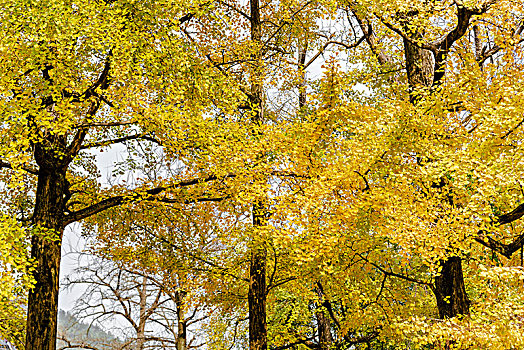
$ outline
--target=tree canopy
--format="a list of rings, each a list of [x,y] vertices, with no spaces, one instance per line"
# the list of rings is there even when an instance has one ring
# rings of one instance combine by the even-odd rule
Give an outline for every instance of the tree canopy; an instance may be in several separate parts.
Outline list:
[[[83,270],[94,284],[88,290],[125,308],[137,335],[128,343],[145,350],[148,321],[166,324],[174,339],[150,345],[183,350],[190,346],[186,333],[197,334],[203,346],[215,349],[249,348],[253,350],[376,348],[503,349],[523,347],[523,198],[524,92],[523,85],[524,5],[520,0],[448,1],[278,1],[266,0],[232,1],[124,0],[54,1],[0,0],[0,167],[2,202],[0,221],[0,334],[28,349],[56,350],[61,244],[65,227],[79,221],[84,234],[93,237],[89,252],[108,264]],[[109,170],[101,166],[100,153],[114,160]],[[105,301],[84,310],[106,310]],[[85,322],[101,322],[84,312]]]

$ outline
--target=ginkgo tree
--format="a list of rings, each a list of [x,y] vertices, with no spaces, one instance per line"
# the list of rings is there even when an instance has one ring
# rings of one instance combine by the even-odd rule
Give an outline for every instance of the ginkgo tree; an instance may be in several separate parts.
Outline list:
[[[55,349],[60,247],[64,227],[111,209],[141,200],[188,207],[203,202],[227,202],[245,216],[240,242],[245,255],[231,257],[248,263],[237,265],[238,288],[247,294],[249,346],[252,350],[301,346],[320,349],[411,338],[423,344],[446,347],[486,346],[490,334],[495,333],[501,348],[517,344],[522,306],[518,283],[498,284],[496,277],[515,279],[522,275],[514,268],[492,268],[495,253],[509,259],[523,246],[519,220],[524,215],[520,179],[522,175],[522,1],[509,0],[423,2],[387,1],[159,1],[69,1],[1,2],[0,76],[0,113],[2,121],[0,164],[7,198],[0,243],[15,252],[2,261],[2,281],[6,291],[1,308],[16,299],[18,291],[33,284],[28,300],[26,349]],[[124,143],[129,157],[118,168],[134,180],[102,183],[94,152]],[[334,54],[321,79],[315,81],[306,74],[327,51]],[[493,317],[495,296],[484,281],[499,290],[509,317]],[[24,257],[25,237],[31,237],[31,262]],[[367,86],[367,96],[355,92],[359,83]],[[162,156],[150,156],[153,147],[162,147]],[[17,274],[32,265],[35,273]],[[145,169],[159,169],[152,178]]]
[[[197,118],[183,125],[193,115],[201,115],[214,98],[235,105],[235,89],[221,87],[228,80],[208,70],[189,55],[176,32],[194,16],[207,10],[204,3],[101,1],[77,2],[73,1],[29,2],[6,1],[1,3],[1,100],[2,140],[0,148],[1,167],[7,169],[6,186],[13,188],[27,187],[29,204],[24,204],[32,216],[23,218],[25,234],[31,237],[31,257],[34,263],[34,271],[27,271],[35,279],[28,300],[26,349],[55,349],[61,239],[66,226],[123,203],[160,195],[197,202],[205,188],[209,196],[211,182],[218,179],[219,175],[201,170],[173,170],[174,176],[152,183],[145,179],[132,188],[121,185],[103,187],[98,180],[98,172],[92,151],[123,142],[162,143],[157,134],[166,132],[163,118],[169,113],[170,122],[177,125],[170,133],[174,158],[178,149],[185,149],[200,132],[198,123],[206,123],[203,118]],[[6,219],[7,230],[2,230],[2,236],[21,229],[20,224]],[[33,180],[24,182],[24,176],[34,176]],[[195,189],[186,193],[181,190],[190,187]]]
[[[264,114],[264,63],[280,50],[282,29],[299,13],[312,3],[291,3],[284,6],[272,6],[266,17],[261,17],[259,2],[252,2],[248,16],[238,7],[234,13],[243,17],[243,23],[217,41],[219,17],[214,3],[116,1],[79,3],[72,1],[56,1],[49,4],[5,1],[2,5],[2,51],[1,110],[3,130],[1,152],[1,165],[10,177],[6,181],[10,187],[22,186],[21,176],[35,176],[27,188],[31,218],[18,218],[25,223],[26,235],[31,237],[31,256],[34,262],[34,285],[29,292],[26,349],[55,349],[61,239],[65,226],[127,202],[158,198],[189,203],[224,197],[223,188],[228,188],[253,206],[254,226],[264,227],[267,215],[266,190],[268,185],[265,160],[270,152],[262,146],[279,135],[263,132],[270,114]],[[103,149],[118,143],[163,146],[169,161],[165,178],[151,181],[144,177],[135,182],[134,187],[121,183],[111,186],[101,184],[95,158],[91,150]],[[265,249],[254,244],[251,279],[259,279],[250,289],[253,347],[265,347]],[[219,63],[215,43],[228,48],[229,41],[246,22],[250,27],[248,40],[239,40]],[[284,19],[263,29],[269,15]],[[242,181],[225,186],[223,182],[232,177]],[[231,69],[236,62],[242,63],[242,70]],[[134,165],[131,161],[126,169],[132,172]],[[207,30],[193,34],[201,26]],[[233,7],[219,3],[230,11]]]
[[[417,342],[448,348],[488,347],[503,348],[518,346],[522,325],[519,319],[523,305],[518,281],[522,267],[508,267],[517,262],[510,257],[523,247],[519,220],[523,215],[520,160],[522,153],[520,134],[522,125],[521,86],[523,13],[521,2],[504,1],[431,3],[377,2],[339,3],[353,18],[367,44],[348,59],[358,67],[338,73],[338,104],[330,106],[328,113],[334,125],[326,139],[336,142],[325,159],[332,162],[324,177],[334,184],[345,180],[347,186],[337,185],[338,204],[326,212],[341,220],[356,223],[364,218],[370,222],[367,234],[357,236],[355,243],[373,239],[378,246],[368,245],[353,251],[352,257],[384,278],[375,293],[377,303],[393,279],[406,282],[392,301],[410,308],[410,313],[384,309],[383,315],[397,318],[388,325]],[[359,80],[371,89],[370,97],[355,97],[350,88]],[[356,175],[361,177],[361,188],[348,186]],[[486,287],[487,279],[491,287],[501,291],[498,298]],[[508,316],[500,317],[499,306],[511,311]],[[396,337],[385,329],[382,333],[384,337]],[[494,259],[495,252],[509,260]],[[417,307],[411,301],[427,300]],[[510,265],[503,268],[491,268],[498,264]],[[433,301],[428,304],[428,293],[433,294]],[[341,233],[331,232],[330,237],[337,237]],[[336,165],[337,156],[344,162]],[[337,323],[336,312],[331,322]],[[500,281],[493,282],[498,273]]]

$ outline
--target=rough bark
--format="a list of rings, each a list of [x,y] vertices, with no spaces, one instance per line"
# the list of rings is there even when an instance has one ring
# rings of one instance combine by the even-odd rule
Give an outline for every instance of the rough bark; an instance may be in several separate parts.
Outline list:
[[[308,45],[306,40],[299,49],[298,58],[298,64],[300,68],[301,72],[301,80],[299,86],[299,111],[302,111],[306,104],[307,95],[306,84],[306,73],[304,68]]]
[[[423,49],[404,39],[404,48],[406,63],[406,68],[409,87],[410,91],[411,101],[415,103],[423,89],[427,88],[432,86],[434,78],[434,65],[433,54],[429,51]]]
[[[461,261],[460,257],[451,257],[441,263],[442,270],[440,275],[435,278],[435,292],[439,313],[439,317],[442,319],[465,315],[469,315],[469,306],[470,302],[465,289]]]
[[[176,350],[187,350],[187,325],[185,317],[185,313],[184,300],[186,295],[186,291],[177,291],[175,294],[175,300],[177,311],[177,323],[178,327],[177,331]]]
[[[264,249],[258,249],[252,253],[250,267],[250,283],[248,296],[249,312],[249,330],[250,350],[263,350],[267,349],[267,336],[266,313],[266,253]]]
[[[57,158],[41,145],[35,145],[35,158],[39,166],[38,179],[36,194],[36,199],[33,216],[33,224],[36,231],[33,235],[32,240],[31,256],[37,263],[34,275],[36,283],[33,289],[29,292],[26,341],[26,350],[56,350],[57,318],[59,283],[59,273],[61,254],[61,241],[63,233],[63,215],[68,185],[66,178],[66,167],[59,162]],[[50,235],[55,236],[50,239]]]
[[[447,318],[469,314],[469,302],[465,288],[462,267],[462,261],[460,257],[450,257],[440,262],[440,266],[441,270],[440,275],[435,278],[434,293],[437,300],[437,305],[440,318]],[[429,88],[433,85],[435,73],[434,69],[435,65],[433,55],[430,51],[423,49],[404,39],[404,47],[406,62],[407,77],[410,90],[410,98],[412,103],[416,104],[421,95],[420,94],[423,90]]]
[[[265,226],[267,209],[263,199],[259,199],[254,202],[252,209],[254,233],[250,264],[250,279],[248,295],[249,321],[249,344],[250,350],[267,350],[267,343],[266,304],[266,265],[267,253],[263,244],[263,240],[258,235],[258,228]],[[254,69],[250,100],[252,107],[252,118],[255,136],[260,136],[258,128],[263,122],[263,108],[262,97],[263,99],[261,72],[262,66],[260,60],[261,59],[259,50],[262,35],[261,28],[260,7],[259,0],[250,0],[251,39],[256,46],[257,50],[253,57],[256,63]],[[265,179],[260,179],[257,181],[265,181]]]
[[[316,312],[316,316],[318,325],[319,347],[319,350],[328,350],[332,347],[333,341],[329,319],[326,315],[324,310],[320,310]]]
[[[333,339],[331,331],[331,325],[330,320],[324,309],[320,308],[316,311],[317,324],[318,330],[319,346],[319,350],[329,350],[333,345]],[[327,308],[331,306],[329,306],[329,302],[325,299],[322,286],[320,282],[317,282],[316,292],[319,298],[319,305]]]

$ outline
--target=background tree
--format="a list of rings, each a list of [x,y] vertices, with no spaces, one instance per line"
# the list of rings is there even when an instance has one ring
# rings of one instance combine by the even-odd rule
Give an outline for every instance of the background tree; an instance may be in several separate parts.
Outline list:
[[[202,342],[191,333],[197,332],[195,325],[203,316],[204,309],[190,299],[193,292],[184,290],[179,281],[177,286],[172,285],[174,273],[168,274],[166,279],[162,279],[160,271],[153,275],[144,268],[134,271],[131,266],[127,268],[118,262],[112,262],[106,258],[92,257],[89,264],[78,268],[73,275],[68,277],[65,286],[70,287],[80,284],[86,287],[82,297],[77,302],[73,309],[75,317],[97,327],[103,327],[123,340],[115,346],[122,349],[138,349],[157,348],[181,350],[198,347]],[[111,329],[106,327],[112,325]]]

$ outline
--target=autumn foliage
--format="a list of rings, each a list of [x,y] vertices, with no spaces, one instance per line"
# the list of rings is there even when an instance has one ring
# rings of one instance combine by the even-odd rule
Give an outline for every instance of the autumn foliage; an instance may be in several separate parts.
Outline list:
[[[196,344],[212,349],[282,350],[287,349],[518,349],[524,347],[523,187],[524,169],[524,2],[517,0],[447,1],[362,0],[350,1],[252,0],[248,1],[38,0],[0,0],[0,168],[2,201],[0,219],[0,335],[25,349],[56,350],[61,244],[68,224],[89,237],[88,253],[140,279],[145,294],[149,283],[174,306],[171,343],[146,337],[146,317],[128,346],[184,349]],[[160,310],[142,295],[140,310]],[[199,335],[193,344],[187,334]]]

